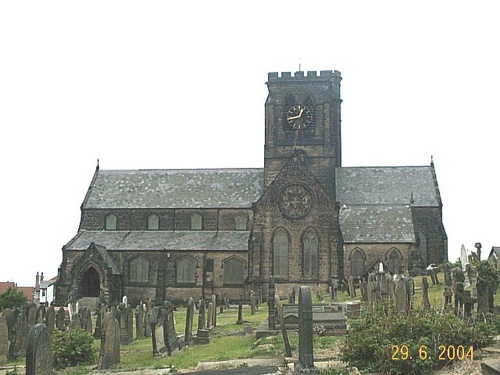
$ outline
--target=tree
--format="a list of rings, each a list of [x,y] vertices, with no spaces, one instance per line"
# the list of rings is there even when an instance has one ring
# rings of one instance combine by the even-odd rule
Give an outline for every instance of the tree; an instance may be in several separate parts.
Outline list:
[[[26,296],[21,292],[16,289],[17,288],[10,287],[7,291],[0,295],[0,308],[2,309],[23,306],[27,301]]]

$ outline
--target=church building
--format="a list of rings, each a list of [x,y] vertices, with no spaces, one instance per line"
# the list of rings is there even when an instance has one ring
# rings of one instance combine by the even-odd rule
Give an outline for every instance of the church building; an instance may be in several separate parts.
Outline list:
[[[225,295],[230,299],[248,299],[252,290],[266,297],[270,276],[275,278],[277,291],[286,295],[289,289],[300,285],[327,288],[332,278],[360,280],[381,263],[393,274],[447,260],[447,238],[442,219],[442,204],[433,162],[429,165],[388,167],[342,167],[340,71],[268,73],[268,95],[265,105],[265,134],[264,167],[248,169],[144,170],[102,170],[97,166],[81,208],[81,219],[77,233],[62,249],[63,259],[58,271],[55,301],[59,306],[85,297],[94,297],[104,303],[118,302],[125,294],[130,302],[153,300],[185,301],[189,298],[206,298],[214,294]]]

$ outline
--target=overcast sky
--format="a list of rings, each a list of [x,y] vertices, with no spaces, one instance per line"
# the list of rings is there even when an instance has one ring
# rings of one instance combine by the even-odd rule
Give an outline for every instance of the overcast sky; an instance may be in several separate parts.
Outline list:
[[[269,71],[338,70],[342,73],[342,138],[343,166],[429,165],[433,156],[443,203],[444,224],[449,238],[449,258],[453,261],[459,257],[461,244],[473,251],[475,242],[482,242],[484,257],[496,245],[500,246],[500,204],[498,196],[499,155],[498,150],[500,67],[499,45],[500,25],[495,2],[471,1],[303,1],[65,1],[0,1],[0,84],[1,236],[0,281],[14,281],[21,285],[33,285],[37,270],[49,278],[55,276],[62,259],[61,248],[77,233],[81,205],[99,158],[102,169],[263,167],[265,82]]]

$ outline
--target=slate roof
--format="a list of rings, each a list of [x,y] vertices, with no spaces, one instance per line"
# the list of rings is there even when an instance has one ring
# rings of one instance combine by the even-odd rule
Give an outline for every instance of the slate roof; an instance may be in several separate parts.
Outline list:
[[[97,245],[105,247],[107,251],[118,250],[130,250],[134,251],[147,250],[224,250],[247,251],[250,232],[245,231],[147,231],[80,231],[66,246],[66,250],[86,250],[93,241]]]
[[[263,188],[263,169],[200,169],[196,170],[98,170],[82,205],[82,209],[121,208],[236,208],[249,207],[260,198]]]
[[[344,242],[349,243],[411,243],[415,243],[415,236],[412,218],[411,209],[409,205],[351,205],[341,209],[339,213],[339,220]]]
[[[387,167],[342,167],[336,169],[337,182],[337,202],[348,205],[371,205],[375,204],[402,205],[409,204],[413,193],[414,206],[441,206],[441,201],[432,165],[430,166],[409,166]]]

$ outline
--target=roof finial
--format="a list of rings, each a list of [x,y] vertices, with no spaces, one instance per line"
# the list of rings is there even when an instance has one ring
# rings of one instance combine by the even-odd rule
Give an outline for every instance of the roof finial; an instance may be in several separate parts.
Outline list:
[[[301,69],[301,59],[299,56],[299,65],[298,70],[300,73]]]
[[[410,199],[410,205],[413,205],[414,203],[414,199],[413,192],[411,192]]]
[[[431,165],[435,164],[433,162],[433,155],[431,155]]]
[[[96,170],[99,170],[99,158],[97,158],[97,161]]]

